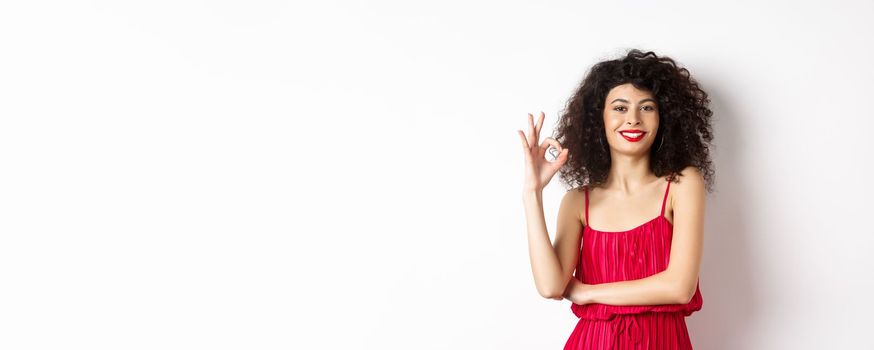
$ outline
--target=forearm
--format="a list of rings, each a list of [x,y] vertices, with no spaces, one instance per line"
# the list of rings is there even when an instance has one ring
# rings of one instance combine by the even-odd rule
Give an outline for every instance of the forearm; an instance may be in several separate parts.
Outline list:
[[[541,191],[524,191],[523,200],[525,210],[528,236],[529,256],[536,287],[541,296],[548,298],[560,297],[568,284],[562,275],[562,269],[559,259],[551,242],[547,231],[544,217]]]
[[[650,305],[679,304],[687,302],[687,297],[681,291],[680,284],[666,271],[658,273],[641,279],[595,284],[589,284],[585,285],[575,279],[570,282],[576,284],[569,290],[573,291],[570,299],[578,304],[595,303],[614,305]]]

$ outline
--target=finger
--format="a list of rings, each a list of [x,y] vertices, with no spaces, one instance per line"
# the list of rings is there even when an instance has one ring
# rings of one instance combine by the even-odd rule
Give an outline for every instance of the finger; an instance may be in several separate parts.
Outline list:
[[[529,130],[528,141],[529,147],[533,147],[538,144],[539,137],[536,131],[536,127],[535,127],[532,114],[528,113]]]
[[[546,149],[548,149],[548,145],[550,145],[554,147],[560,151],[564,149],[563,148],[559,142],[553,138],[551,137],[546,137],[541,145],[541,149],[542,147],[545,154]]]
[[[561,151],[561,152],[554,163],[556,168],[561,168],[566,162],[568,158],[569,152],[568,148]]]
[[[551,137],[546,137],[545,139],[544,137],[544,141],[550,141],[551,144],[556,145],[557,148],[564,149],[561,145],[555,138]]]
[[[530,153],[530,148],[528,144],[528,141],[523,131],[521,130],[517,130],[517,133],[520,137],[522,144],[523,150],[526,155],[526,157],[531,154]]]
[[[542,112],[541,112],[535,127],[535,142],[538,142],[540,139],[540,132],[542,128],[543,124],[544,116]]]
[[[537,138],[539,141],[540,132],[543,126],[545,115],[542,111],[541,111],[539,119],[537,126]]]

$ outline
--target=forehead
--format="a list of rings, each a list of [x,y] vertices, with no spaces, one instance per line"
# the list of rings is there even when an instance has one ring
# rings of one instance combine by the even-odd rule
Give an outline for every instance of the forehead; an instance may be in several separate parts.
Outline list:
[[[618,98],[622,98],[631,101],[637,101],[640,99],[649,97],[650,98],[654,97],[649,91],[645,90],[637,89],[633,84],[627,83],[625,84],[619,85],[613,88],[608,92],[607,99],[608,103],[614,99]]]

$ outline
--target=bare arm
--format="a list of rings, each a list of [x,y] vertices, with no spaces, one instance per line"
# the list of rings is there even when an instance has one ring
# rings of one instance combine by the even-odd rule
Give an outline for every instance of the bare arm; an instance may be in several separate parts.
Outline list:
[[[574,295],[567,298],[578,304],[599,303],[611,305],[654,305],[686,303],[679,294],[676,281],[671,280],[667,270],[642,279],[587,285],[575,280],[570,281],[575,285],[568,288]]]
[[[561,300],[570,280],[577,281],[571,277],[578,258],[581,239],[580,231],[582,226],[577,213],[579,194],[576,190],[567,191],[560,205],[557,223],[555,243],[550,243],[548,234],[544,220],[541,192],[523,192],[523,200],[525,207],[527,224],[529,248],[529,256],[536,287],[542,297]]]
[[[684,304],[689,302],[694,295],[697,286],[703,247],[703,230],[706,194],[702,175],[695,167],[689,167],[683,170],[682,184],[671,187],[676,189],[674,196],[674,221],[669,264],[665,271],[640,279],[590,285],[589,286],[574,279],[564,295],[577,304],[596,303],[615,305],[643,305]]]
[[[529,245],[529,256],[536,289],[541,296],[552,299],[562,300],[572,274],[573,268],[579,250],[580,232],[581,225],[574,209],[575,205],[576,191],[567,192],[560,207],[555,246],[550,242],[544,218],[542,191],[554,175],[568,159],[569,151],[562,148],[557,140],[547,137],[542,144],[538,144],[540,131],[545,115],[542,111],[538,123],[534,124],[532,115],[528,113],[529,133],[526,137],[524,132],[518,130],[525,158],[525,180],[523,186],[523,201],[527,225],[527,233]],[[544,157],[551,145],[560,151],[555,161],[549,162]]]

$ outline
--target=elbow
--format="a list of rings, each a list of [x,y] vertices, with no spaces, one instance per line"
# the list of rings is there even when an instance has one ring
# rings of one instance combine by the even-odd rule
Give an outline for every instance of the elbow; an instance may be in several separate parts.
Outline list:
[[[678,291],[674,294],[676,295],[675,299],[678,304],[685,304],[689,303],[694,296],[694,290],[695,289],[691,290],[688,288],[683,288]]]
[[[562,299],[563,297],[562,293],[560,293],[550,290],[538,290],[539,293],[543,298],[548,299]]]
[[[668,293],[673,295],[674,302],[678,304],[687,304],[692,300],[697,291],[697,279],[690,283],[679,277],[673,277],[676,275],[671,275],[671,277],[667,277],[669,282],[667,289],[672,291]]]
[[[549,299],[556,300],[561,299],[555,294],[545,293],[541,293],[541,296],[545,299]]]
[[[564,294],[565,288],[538,288],[538,292],[543,298],[548,299],[561,300],[564,298]]]

